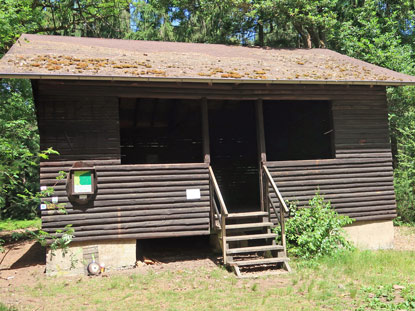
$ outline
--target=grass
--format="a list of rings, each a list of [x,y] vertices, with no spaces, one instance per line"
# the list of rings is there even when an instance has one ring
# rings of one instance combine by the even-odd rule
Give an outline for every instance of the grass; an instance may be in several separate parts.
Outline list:
[[[47,310],[171,310],[340,310],[415,310],[415,253],[403,251],[355,251],[341,254],[335,257],[320,259],[317,265],[308,267],[302,262],[292,261],[295,273],[279,276],[260,279],[236,279],[234,275],[219,267],[211,269],[149,272],[140,275],[132,269],[130,273],[92,278],[39,278],[35,283],[17,288],[15,293],[26,301],[19,306],[19,310],[31,310],[41,308]],[[396,289],[397,285],[405,287]]]
[[[32,220],[16,220],[10,219],[0,220],[0,231],[9,231],[21,229],[31,228],[35,228],[40,229],[41,225],[41,221],[40,218],[36,218]]]
[[[0,302],[0,311],[17,311],[19,310],[15,307],[11,306],[7,306]]]

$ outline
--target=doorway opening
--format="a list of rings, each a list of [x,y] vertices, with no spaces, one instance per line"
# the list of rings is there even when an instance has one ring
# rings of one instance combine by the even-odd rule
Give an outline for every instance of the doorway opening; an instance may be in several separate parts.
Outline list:
[[[208,101],[211,165],[215,173],[220,188],[226,204],[230,212],[237,212],[259,210],[259,166],[256,130],[255,101],[216,100]]]

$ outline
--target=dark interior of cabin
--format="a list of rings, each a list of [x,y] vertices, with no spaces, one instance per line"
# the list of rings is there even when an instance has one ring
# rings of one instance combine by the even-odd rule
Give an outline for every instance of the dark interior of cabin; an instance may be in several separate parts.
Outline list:
[[[255,210],[259,210],[259,186],[258,163],[258,152],[256,132],[255,101],[240,101],[218,100],[209,102],[209,129],[211,160],[211,164],[216,176],[227,206],[230,211]]]
[[[334,158],[333,135],[334,136],[331,113],[331,106],[330,102],[324,101],[263,101],[264,121],[264,126],[266,149],[267,161],[300,160]]]
[[[121,153],[121,162],[124,164],[153,164],[176,163],[198,163],[203,162],[201,118],[201,110],[200,103],[196,101],[169,99],[120,99],[119,111],[120,119]]]
[[[193,100],[165,99],[121,99],[119,107],[121,144],[121,158],[123,164],[203,163],[202,115],[201,102]],[[229,211],[255,210],[259,209],[259,163],[255,101],[219,100],[208,100],[208,109],[210,152],[211,164]],[[322,101],[263,101],[265,142],[267,161],[317,159],[332,158],[334,153],[332,142],[333,133],[330,102]]]

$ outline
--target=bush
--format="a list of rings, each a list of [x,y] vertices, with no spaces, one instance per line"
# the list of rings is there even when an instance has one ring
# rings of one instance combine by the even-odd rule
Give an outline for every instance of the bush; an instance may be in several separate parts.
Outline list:
[[[345,233],[342,227],[352,223],[352,219],[346,216],[340,215],[332,208],[329,201],[325,201],[323,197],[317,193],[309,202],[309,207],[303,208],[299,208],[294,204],[290,204],[291,216],[286,222],[286,238],[288,251],[294,256],[306,259],[318,258],[324,255],[331,255],[345,249],[349,250],[353,248],[350,242],[345,239]]]

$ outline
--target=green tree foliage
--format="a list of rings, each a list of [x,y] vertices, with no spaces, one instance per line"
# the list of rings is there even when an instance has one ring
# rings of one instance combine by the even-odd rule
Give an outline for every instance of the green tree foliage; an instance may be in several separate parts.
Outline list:
[[[0,183],[0,219],[11,217],[16,218],[30,218],[36,215],[35,210],[36,206],[35,202],[27,202],[27,197],[30,193],[34,193],[39,189],[39,185],[37,181],[38,173],[38,163],[37,156],[39,152],[38,136],[33,103],[31,92],[30,82],[26,80],[11,80],[7,81],[3,80],[0,84]]]
[[[129,13],[131,1],[127,0],[17,0],[0,0],[0,54],[4,53],[22,33],[36,33],[58,35],[70,35],[96,37],[117,38],[123,38],[130,27],[130,17]]]

